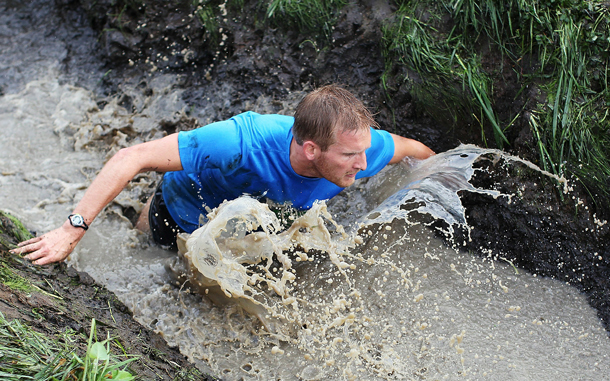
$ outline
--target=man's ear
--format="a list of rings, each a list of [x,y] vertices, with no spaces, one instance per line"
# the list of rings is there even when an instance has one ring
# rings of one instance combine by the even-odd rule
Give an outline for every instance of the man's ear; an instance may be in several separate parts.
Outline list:
[[[314,142],[309,140],[310,141],[305,141],[303,144],[303,151],[307,159],[311,161],[314,160],[321,151],[319,146],[315,143]]]

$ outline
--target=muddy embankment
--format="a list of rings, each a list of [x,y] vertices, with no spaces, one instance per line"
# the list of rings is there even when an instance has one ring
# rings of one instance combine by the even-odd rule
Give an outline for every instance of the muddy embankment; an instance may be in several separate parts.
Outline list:
[[[71,337],[76,341],[65,345],[73,345],[81,357],[86,351],[92,320],[96,321],[96,336],[101,341],[108,337],[114,339],[110,349],[116,356],[125,354],[138,356],[138,359],[130,364],[128,370],[142,379],[181,380],[198,380],[213,379],[197,370],[176,348],[169,347],[161,335],[155,333],[134,320],[131,312],[115,295],[96,283],[87,273],[77,271],[63,263],[41,267],[32,265],[18,256],[7,253],[8,249],[14,246],[20,239],[28,238],[31,234],[6,214],[0,212],[0,280],[0,311],[8,321],[17,319],[50,338],[60,341],[61,333],[70,330],[77,334]],[[10,287],[24,279],[32,286],[22,289]]]
[[[205,108],[209,98],[220,88],[229,87],[232,94],[218,114],[225,117],[244,111],[244,100],[255,101],[261,94],[279,100],[290,98],[290,93],[333,82],[347,85],[375,112],[382,128],[422,141],[438,152],[466,143],[482,145],[480,128],[467,124],[440,123],[417,107],[406,87],[388,77],[388,90],[383,90],[380,80],[384,67],[381,51],[381,24],[394,10],[387,1],[360,2],[346,6],[340,14],[330,42],[322,46],[292,28],[272,25],[264,16],[265,10],[252,2],[239,11],[225,4],[227,16],[218,19],[220,34],[216,36],[206,31],[191,4],[187,2],[179,6],[161,1],[148,1],[145,6],[119,6],[110,1],[82,1],[80,5],[91,21],[92,27],[98,31],[105,64],[114,73],[105,78],[107,87],[113,88],[125,74],[140,77],[143,83],[156,72],[183,73],[184,99],[194,109]],[[571,284],[586,294],[606,326],[610,328],[610,225],[604,223],[610,216],[608,205],[601,205],[575,180],[569,179],[568,193],[555,181],[523,165],[500,162],[477,172],[473,180],[474,185],[499,190],[514,197],[493,198],[476,193],[461,194],[471,231],[458,227],[453,241],[462,248],[484,256],[491,249],[504,254],[504,259],[535,274],[553,277]],[[492,48],[481,46],[481,55],[491,74],[495,72],[494,102],[499,115],[508,115],[516,109],[535,102],[536,89],[520,92],[516,73],[510,67]],[[524,117],[516,121],[508,137],[510,144],[508,152],[536,163],[538,159],[534,138]],[[525,64],[521,70],[533,70],[534,63]],[[173,131],[182,127],[166,125],[166,130]]]

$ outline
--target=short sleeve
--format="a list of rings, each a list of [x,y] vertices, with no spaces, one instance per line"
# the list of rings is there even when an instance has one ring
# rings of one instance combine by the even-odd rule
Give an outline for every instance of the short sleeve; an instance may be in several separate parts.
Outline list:
[[[219,170],[226,175],[230,174],[238,167],[242,160],[244,144],[247,144],[241,135],[241,131],[233,120],[217,122],[189,131],[185,131],[179,132],[178,139],[180,157],[184,171],[188,173],[198,173],[210,169],[215,169]]]
[[[371,147],[366,150],[367,164],[367,169],[358,173],[356,177],[358,178],[369,177],[374,175],[383,169],[390,161],[393,157],[395,148],[394,145],[394,141],[390,133],[384,130],[378,130],[371,128]]]

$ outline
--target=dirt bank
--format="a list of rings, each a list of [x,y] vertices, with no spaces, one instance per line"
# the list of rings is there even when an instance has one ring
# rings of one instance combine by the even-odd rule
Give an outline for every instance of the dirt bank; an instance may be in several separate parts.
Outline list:
[[[41,267],[32,265],[15,255],[9,254],[7,250],[27,235],[5,214],[0,211],[0,265],[3,269],[0,273],[0,311],[8,321],[18,319],[39,332],[57,341],[68,328],[78,333],[75,345],[78,355],[82,358],[86,350],[91,327],[91,322],[94,318],[97,323],[97,337],[104,338],[109,337],[116,338],[127,354],[138,356],[138,360],[130,364],[128,370],[141,379],[176,380],[210,380],[214,378],[202,374],[175,348],[169,347],[163,338],[135,321],[129,309],[117,299],[115,295],[98,284],[86,273],[78,272],[62,263]],[[18,280],[24,280],[28,285],[27,290],[11,287]],[[123,355],[122,349],[114,342],[111,348],[115,355]]]
[[[462,248],[485,256],[487,252],[500,253],[496,259],[505,260],[534,274],[552,277],[575,287],[587,295],[590,303],[597,311],[607,330],[610,330],[610,229],[604,209],[593,203],[579,186],[567,193],[562,192],[556,181],[540,176],[539,172],[520,164],[510,163],[503,160],[494,164],[490,161],[482,162],[480,166],[486,171],[478,171],[471,182],[477,187],[498,190],[504,194],[513,195],[510,199],[506,197],[494,198],[477,193],[466,192],[460,196],[465,208],[470,231],[461,228],[455,242],[466,243]],[[576,181],[570,181],[568,187],[575,185]]]

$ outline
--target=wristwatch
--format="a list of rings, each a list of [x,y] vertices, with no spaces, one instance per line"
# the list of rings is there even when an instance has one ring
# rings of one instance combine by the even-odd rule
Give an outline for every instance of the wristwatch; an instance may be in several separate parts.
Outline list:
[[[78,227],[83,229],[86,230],[88,229],[88,225],[85,222],[84,218],[79,214],[70,214],[69,217],[70,224],[74,227]]]

